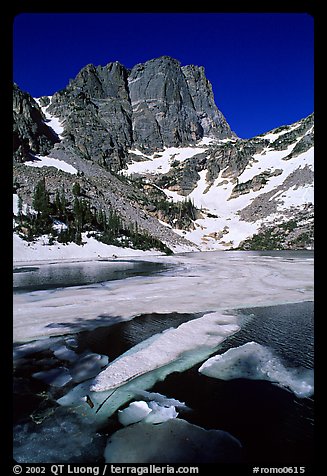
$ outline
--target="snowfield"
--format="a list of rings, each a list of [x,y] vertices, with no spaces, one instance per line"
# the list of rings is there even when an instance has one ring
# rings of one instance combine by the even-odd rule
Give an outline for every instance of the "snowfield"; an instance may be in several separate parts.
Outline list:
[[[15,265],[20,264],[47,262],[62,261],[72,262],[73,261],[83,261],[121,257],[136,257],[158,255],[162,254],[158,251],[154,250],[145,251],[108,245],[104,244],[92,237],[87,237],[87,233],[82,233],[82,240],[83,244],[82,246],[72,242],[68,244],[56,243],[49,246],[49,238],[47,234],[40,237],[34,242],[28,242],[22,239],[15,233],[13,237],[13,261]]]
[[[225,170],[221,170],[211,187],[207,180],[207,168],[199,172],[200,177],[194,190],[186,197],[168,189],[163,189],[165,195],[174,202],[183,201],[187,198],[191,199],[196,207],[204,212],[204,217],[195,221],[195,230],[188,231],[176,229],[174,231],[195,244],[205,251],[222,250],[237,247],[242,241],[256,233],[262,224],[282,219],[283,213],[293,207],[301,210],[307,204],[314,203],[314,191],[313,180],[303,185],[287,185],[287,180],[292,173],[306,170],[314,172],[314,147],[294,157],[288,157],[302,137],[301,136],[284,150],[276,150],[268,146],[260,154],[254,154],[249,163],[237,179],[238,184],[246,183],[264,172],[277,175],[271,175],[260,189],[255,191],[251,189],[246,193],[232,196],[232,192],[235,186],[235,180],[223,177]],[[182,162],[196,154],[205,152],[213,141],[216,145],[236,140],[215,141],[205,138],[196,147],[174,148],[167,148],[162,152],[145,157],[140,151],[129,151],[143,156],[145,160],[132,162],[124,173],[131,175],[136,174],[154,175],[167,173],[174,161]],[[254,217],[252,221],[245,221],[240,218],[240,211],[247,207],[258,197],[272,191],[278,187],[276,194],[268,200],[276,203],[276,212],[265,218]],[[287,133],[298,128],[300,124],[296,123],[276,133],[271,132],[259,137],[272,142]],[[214,216],[206,216],[206,212]],[[312,127],[307,133],[311,133]]]
[[[181,162],[197,154],[205,151],[206,149],[198,146],[196,147],[173,147],[167,148],[162,152],[155,153],[151,155],[144,155],[141,151],[132,149],[128,152],[142,156],[148,159],[140,162],[136,162],[129,164],[127,170],[125,173],[129,175],[136,173],[137,174],[150,173],[154,174],[159,172],[162,173],[166,173],[171,169],[171,164],[175,161]],[[206,140],[202,144],[206,145]]]

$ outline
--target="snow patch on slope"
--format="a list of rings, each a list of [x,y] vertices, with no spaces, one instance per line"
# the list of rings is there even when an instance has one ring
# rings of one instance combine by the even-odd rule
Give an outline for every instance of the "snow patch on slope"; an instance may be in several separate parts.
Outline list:
[[[200,246],[202,250],[221,250],[239,245],[241,241],[257,232],[262,223],[272,221],[279,218],[281,212],[288,209],[292,206],[301,208],[307,203],[314,203],[314,194],[313,183],[300,186],[295,185],[289,188],[283,187],[285,180],[296,170],[302,170],[306,167],[313,172],[314,164],[314,147],[288,160],[282,160],[295,148],[295,142],[286,149],[282,151],[271,150],[267,148],[260,154],[255,154],[249,164],[238,178],[237,183],[244,183],[264,172],[274,173],[278,171],[279,175],[273,175],[268,178],[266,184],[258,190],[251,189],[247,192],[230,198],[236,183],[235,180],[223,178],[224,170],[221,170],[218,177],[210,187],[206,179],[207,171],[206,169],[199,172],[200,178],[195,189],[186,197],[193,200],[195,206],[210,215],[195,221],[195,230],[185,232],[174,228],[175,232]],[[282,188],[268,200],[277,200],[277,211],[263,220],[260,216],[253,222],[241,220],[239,212],[251,204],[254,199],[265,193],[271,192],[278,187]],[[164,189],[165,194],[175,202],[186,200],[184,196],[180,195],[176,192]]]
[[[71,165],[61,160],[49,157],[50,156],[45,156],[35,155],[35,156],[37,160],[29,161],[25,161],[24,164],[25,165],[38,168],[47,167],[53,167],[59,170],[72,174],[77,174],[77,169]]]
[[[161,423],[170,419],[178,417],[178,413],[174,406],[165,406],[161,405],[154,401],[151,401],[148,403],[144,401],[133,401],[128,407],[123,410],[118,410],[118,419],[122,425],[127,426],[137,422],[142,421],[154,424]]]
[[[62,134],[64,130],[62,123],[58,118],[51,114],[47,111],[48,107],[49,106],[42,106],[40,102],[40,98],[34,98],[37,103],[41,109],[46,118],[46,122],[48,126],[52,128],[56,133],[60,139],[63,139]],[[48,96],[48,97],[51,103],[52,97],[53,96]]]
[[[174,147],[170,147],[161,152],[155,153],[150,156],[145,155],[136,149],[128,151],[134,154],[141,155],[149,160],[140,161],[129,164],[126,172],[128,175],[135,174],[143,174],[150,173],[148,174],[166,173],[170,170],[171,164],[175,161],[182,162],[188,158],[192,157],[197,154],[205,151],[207,148],[197,147],[186,147],[182,148]]]

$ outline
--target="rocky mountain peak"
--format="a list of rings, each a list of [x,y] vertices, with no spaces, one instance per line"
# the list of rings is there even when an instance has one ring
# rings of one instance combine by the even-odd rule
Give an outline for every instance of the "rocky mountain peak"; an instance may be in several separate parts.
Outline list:
[[[65,122],[64,146],[82,152],[86,158],[90,158],[100,164],[115,170],[125,167],[129,149],[136,147],[148,153],[152,153],[165,147],[190,145],[206,136],[218,138],[226,138],[234,136],[224,117],[215,104],[211,85],[205,75],[203,67],[191,66],[181,66],[179,61],[166,55],[135,65],[130,71],[117,61],[109,63],[105,66],[86,65],[66,88],[53,96],[49,111]]]
[[[67,88],[67,92],[73,93],[77,91],[81,91],[87,94],[92,98],[97,99],[101,99],[116,98],[127,99],[128,95],[126,89],[127,69],[118,62],[112,62],[103,67],[101,66],[94,66],[93,64],[89,64],[82,69],[77,75],[75,79],[71,80]]]

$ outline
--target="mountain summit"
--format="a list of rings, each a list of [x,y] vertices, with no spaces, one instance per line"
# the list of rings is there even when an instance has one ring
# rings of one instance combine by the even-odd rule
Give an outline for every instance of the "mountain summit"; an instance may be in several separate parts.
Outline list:
[[[211,85],[202,67],[192,65],[182,66],[178,60],[163,56],[128,69],[116,61],[103,66],[86,65],[66,87],[53,95],[35,99],[14,85],[14,169],[15,191],[24,204],[32,206],[32,196],[41,179],[49,197],[50,214],[47,223],[51,231],[51,220],[59,219],[81,237],[81,233],[101,233],[103,241],[120,245],[133,241],[139,246],[145,234],[175,250],[204,249],[259,249],[304,248],[313,246],[313,168],[314,118],[313,114],[291,125],[286,125],[251,139],[241,140],[233,132],[215,103]],[[19,232],[22,237],[32,223],[20,223]],[[108,221],[115,226],[115,236],[108,234]],[[57,195],[58,190],[62,191],[63,206]]]
[[[66,140],[84,152],[86,157],[91,156],[95,160],[116,170],[123,166],[129,148],[138,147],[146,153],[152,153],[165,147],[180,147],[195,143],[205,136],[222,139],[233,135],[224,117],[215,104],[211,85],[205,76],[203,67],[189,66],[181,67],[178,60],[165,56],[134,66],[130,71],[118,62],[109,63],[105,67],[89,65],[82,69],[66,88],[53,96],[49,112],[59,117],[65,124]]]

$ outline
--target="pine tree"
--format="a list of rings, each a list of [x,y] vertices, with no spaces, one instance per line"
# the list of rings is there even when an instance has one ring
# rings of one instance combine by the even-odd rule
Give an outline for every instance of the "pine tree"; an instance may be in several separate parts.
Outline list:
[[[18,218],[20,223],[22,222],[23,214],[23,202],[21,196],[18,196],[18,202],[17,206],[18,210]]]
[[[40,216],[45,219],[47,219],[50,212],[50,206],[49,195],[46,189],[45,179],[44,178],[38,182],[34,190],[33,201],[32,203],[34,208],[38,214],[38,216]]]
[[[74,221],[78,230],[81,231],[83,226],[83,218],[82,201],[80,200],[76,197],[74,201],[73,208],[74,217]]]
[[[81,190],[79,182],[75,182],[73,185],[72,192],[75,197],[79,197],[81,194]]]

